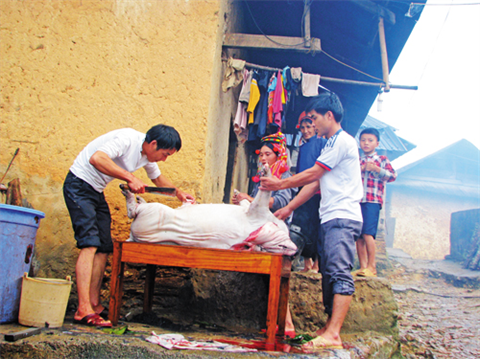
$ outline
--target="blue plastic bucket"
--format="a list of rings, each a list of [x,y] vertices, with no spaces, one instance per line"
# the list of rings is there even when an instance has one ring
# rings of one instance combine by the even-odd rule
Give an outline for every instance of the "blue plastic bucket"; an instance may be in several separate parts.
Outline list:
[[[24,272],[29,272],[37,231],[41,219],[45,217],[45,214],[39,211],[27,208],[16,206],[0,204],[0,323],[6,323],[16,321],[18,317],[22,280]]]

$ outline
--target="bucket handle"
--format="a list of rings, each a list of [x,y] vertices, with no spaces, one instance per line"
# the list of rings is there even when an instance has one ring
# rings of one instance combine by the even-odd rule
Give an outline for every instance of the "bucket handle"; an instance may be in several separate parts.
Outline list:
[[[33,250],[33,245],[31,244],[29,244],[26,251],[25,258],[24,262],[27,264],[31,263],[30,262],[30,257],[32,256]]]
[[[67,275],[66,278],[67,281],[71,282],[71,276],[69,275]],[[26,272],[24,272],[24,277],[27,278],[28,278],[28,273]]]

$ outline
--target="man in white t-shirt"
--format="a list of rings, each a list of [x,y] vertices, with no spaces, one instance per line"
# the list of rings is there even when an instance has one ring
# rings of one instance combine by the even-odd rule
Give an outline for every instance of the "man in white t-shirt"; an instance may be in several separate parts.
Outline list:
[[[320,189],[322,194],[319,212],[321,220],[318,247],[322,277],[323,300],[328,319],[325,327],[315,332],[317,337],[303,345],[304,349],[328,348],[333,349],[342,348],[340,332],[355,289],[351,270],[353,266],[355,251],[355,242],[359,237],[362,226],[362,217],[360,205],[363,193],[360,167],[358,161],[359,156],[356,142],[354,138],[342,130],[343,107],[337,95],[333,93],[324,93],[311,100],[305,112],[314,120],[319,136],[324,136],[328,139],[313,167],[286,179],[261,177],[261,189],[272,190],[304,186],[297,196],[285,207],[274,213],[280,219],[286,218],[294,210],[304,203]]]
[[[95,139],[84,148],[76,158],[67,175],[63,187],[64,197],[71,219],[77,245],[80,250],[76,265],[76,279],[79,305],[74,316],[75,323],[99,327],[112,327],[111,321],[106,320],[108,313],[101,303],[100,292],[108,254],[114,250],[110,230],[111,216],[103,192],[106,186],[115,178],[125,181],[133,193],[144,193],[147,185],[131,173],[143,167],[154,184],[159,187],[175,187],[160,171],[156,162],[163,161],[181,149],[181,137],[173,127],[164,125],[156,125],[145,134],[129,128],[112,131]],[[194,197],[177,188],[177,198],[183,202],[189,200],[194,202]]]

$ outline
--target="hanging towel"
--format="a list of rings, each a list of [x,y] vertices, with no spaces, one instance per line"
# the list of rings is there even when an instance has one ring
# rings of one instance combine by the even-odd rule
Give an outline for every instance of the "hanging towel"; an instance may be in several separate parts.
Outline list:
[[[304,97],[310,97],[317,96],[318,94],[318,88],[320,81],[320,75],[309,74],[303,73],[302,80],[302,93]]]
[[[247,71],[249,70],[245,70],[247,74],[245,77],[245,71],[244,73],[244,77],[242,89],[239,96],[239,102],[243,102],[248,104],[250,97],[250,89],[251,83],[253,76],[253,70]]]
[[[239,97],[236,114],[234,121],[234,131],[237,135],[237,139],[242,143],[243,143],[247,140],[248,136],[247,123],[247,119],[248,115],[246,110],[247,108],[247,103],[240,100]],[[243,75],[244,77],[240,98],[247,86],[250,87],[251,77],[251,73],[245,69]],[[247,80],[250,75],[250,81]]]
[[[225,71],[224,78],[222,84],[222,88],[225,93],[232,87],[236,87],[242,82],[243,78],[243,70],[245,66],[245,61],[237,59],[229,58],[227,62],[227,67]]]
[[[302,79],[302,68],[300,67],[296,67],[298,68],[291,68],[290,70],[292,79],[296,82],[300,82]]]

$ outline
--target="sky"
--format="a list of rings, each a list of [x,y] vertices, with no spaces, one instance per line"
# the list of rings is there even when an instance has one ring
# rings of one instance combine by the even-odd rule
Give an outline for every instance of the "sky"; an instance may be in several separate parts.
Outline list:
[[[382,95],[383,103],[379,113],[376,100],[370,110],[369,115],[396,128],[398,136],[416,145],[415,149],[393,161],[394,168],[398,169],[462,139],[466,139],[480,149],[480,0],[428,0],[416,25],[390,74],[390,83],[398,85],[418,86],[418,90],[391,89],[391,91]]]

